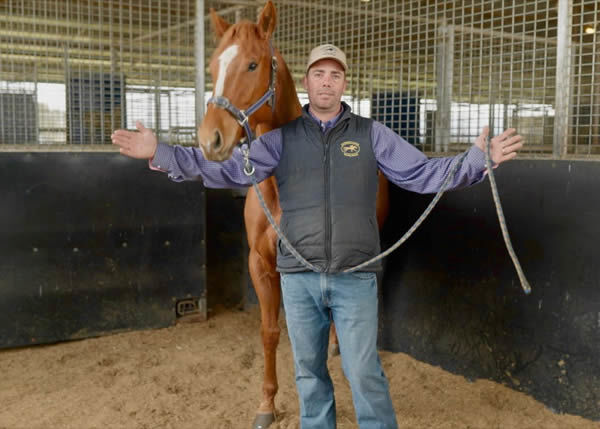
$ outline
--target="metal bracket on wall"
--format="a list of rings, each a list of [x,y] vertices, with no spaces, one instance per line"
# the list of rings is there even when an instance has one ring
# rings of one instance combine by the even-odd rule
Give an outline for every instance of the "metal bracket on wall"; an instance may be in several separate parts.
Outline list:
[[[175,308],[177,320],[177,323],[205,321],[207,319],[206,310],[206,298],[190,297],[176,300]]]

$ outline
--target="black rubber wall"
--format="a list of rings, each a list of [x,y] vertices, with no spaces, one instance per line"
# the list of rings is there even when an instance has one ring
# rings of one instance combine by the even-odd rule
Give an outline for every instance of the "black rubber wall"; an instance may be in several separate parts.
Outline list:
[[[386,260],[381,284],[380,345],[383,349],[404,352],[469,378],[490,378],[527,393],[556,410],[600,420],[600,265],[598,257],[600,198],[600,163],[579,161],[517,160],[496,169],[497,180],[513,244],[534,291],[527,297],[522,291],[503,242],[487,180],[471,188],[448,193],[414,236]],[[201,307],[208,296],[210,305],[240,307],[257,302],[248,285],[245,233],[242,220],[243,199],[230,191],[206,191],[199,183],[172,183],[163,175],[148,170],[144,162],[129,160],[114,153],[1,153],[0,172],[3,202],[0,218],[0,348],[86,337],[119,330],[167,326],[176,320],[177,301],[198,297]],[[432,198],[392,188],[390,214],[381,239],[389,246],[409,228]]]
[[[513,244],[533,289],[529,297],[524,294],[503,242],[489,186],[488,180],[473,187],[446,194],[430,217],[408,242],[387,260],[382,283],[380,346],[384,349],[409,353],[419,359],[472,378],[481,377],[493,379],[530,394],[557,411],[575,413],[593,419],[600,419],[600,266],[598,256],[600,237],[600,162],[536,161],[521,160],[509,163],[496,170],[497,182]],[[390,245],[406,231],[433,197],[412,194],[394,187],[392,195],[392,210],[384,231],[385,241]]]
[[[413,237],[386,260],[380,290],[380,348],[403,352],[471,379],[489,378],[528,393],[557,411],[577,414],[593,419],[600,419],[600,261],[597,256],[600,237],[600,163],[538,160],[516,160],[495,170],[501,198],[514,246],[533,289],[530,296],[524,294],[504,245],[487,179],[474,187],[448,193]],[[241,219],[243,204],[228,191],[208,191],[208,223],[219,227],[209,228],[209,260],[217,255],[219,269],[214,271],[209,262],[209,278],[215,278],[216,289],[209,282],[209,297],[224,305],[254,305],[257,301],[247,277],[243,224],[234,219]],[[382,234],[382,241],[389,246],[402,236],[422,212],[433,196],[417,195],[392,186],[391,212]]]
[[[117,331],[168,326],[176,320],[178,304],[181,314],[192,314],[194,302],[200,315],[205,314],[205,189],[198,183],[173,184],[164,175],[148,170],[146,163],[128,159],[116,153],[0,153],[0,194],[3,198],[0,219],[0,348],[81,338]]]

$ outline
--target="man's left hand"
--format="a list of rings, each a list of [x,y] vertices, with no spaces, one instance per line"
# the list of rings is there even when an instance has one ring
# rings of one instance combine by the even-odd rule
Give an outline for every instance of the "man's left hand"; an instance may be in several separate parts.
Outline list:
[[[517,134],[515,129],[509,128],[501,134],[490,139],[490,157],[495,167],[496,166],[506,161],[513,159],[517,156],[517,152],[523,147],[523,139],[521,135]],[[475,145],[485,152],[487,150],[486,145],[486,140],[489,134],[489,127],[486,126],[479,137],[475,140]]]

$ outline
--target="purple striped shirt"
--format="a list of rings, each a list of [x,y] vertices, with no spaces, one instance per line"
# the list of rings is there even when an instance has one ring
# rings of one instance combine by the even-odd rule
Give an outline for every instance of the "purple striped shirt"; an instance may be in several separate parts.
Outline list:
[[[404,189],[420,193],[434,193],[439,190],[454,161],[459,155],[452,157],[428,158],[420,151],[383,124],[373,121],[371,140],[378,167],[391,182]],[[234,149],[232,157],[224,162],[207,161],[198,148],[175,146],[159,143],[155,156],[150,163],[150,167],[167,173],[169,178],[174,181],[195,180],[202,181],[207,188],[234,188],[251,186],[251,180],[243,172],[243,157],[239,148]],[[261,136],[251,144],[250,159],[255,168],[255,176],[259,182],[272,175],[279,162],[282,146],[282,133],[280,129],[275,129]],[[474,144],[470,149],[463,163],[448,186],[448,190],[479,183],[485,176],[485,154]],[[322,123],[313,117],[320,125],[323,131],[335,125],[339,116],[326,123]]]

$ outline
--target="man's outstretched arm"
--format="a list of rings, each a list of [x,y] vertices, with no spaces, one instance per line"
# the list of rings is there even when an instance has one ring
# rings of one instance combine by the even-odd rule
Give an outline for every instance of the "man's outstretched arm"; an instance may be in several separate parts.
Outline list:
[[[460,154],[454,157],[428,158],[420,151],[383,124],[374,122],[372,132],[373,147],[379,167],[389,180],[402,188],[419,193],[434,193],[439,190],[445,178]],[[469,151],[466,158],[448,185],[447,190],[468,186],[479,182],[485,178],[485,149],[489,130],[486,126]],[[515,129],[510,129],[490,140],[490,148],[492,164],[496,166],[517,156],[517,151],[522,148],[522,137],[515,133]]]
[[[207,161],[198,148],[175,146],[159,143],[153,133],[138,121],[135,126],[139,131],[117,130],[112,134],[113,144],[119,146],[122,154],[133,158],[149,160],[150,168],[166,172],[171,180],[175,181],[194,180],[202,181],[205,186],[213,188],[230,188],[251,186],[251,180],[243,173],[243,156],[237,147],[233,152],[231,158],[222,162]],[[250,155],[251,161],[255,168],[255,175],[258,183],[271,175],[279,160],[281,149],[281,130],[273,130],[254,141],[251,145]]]

